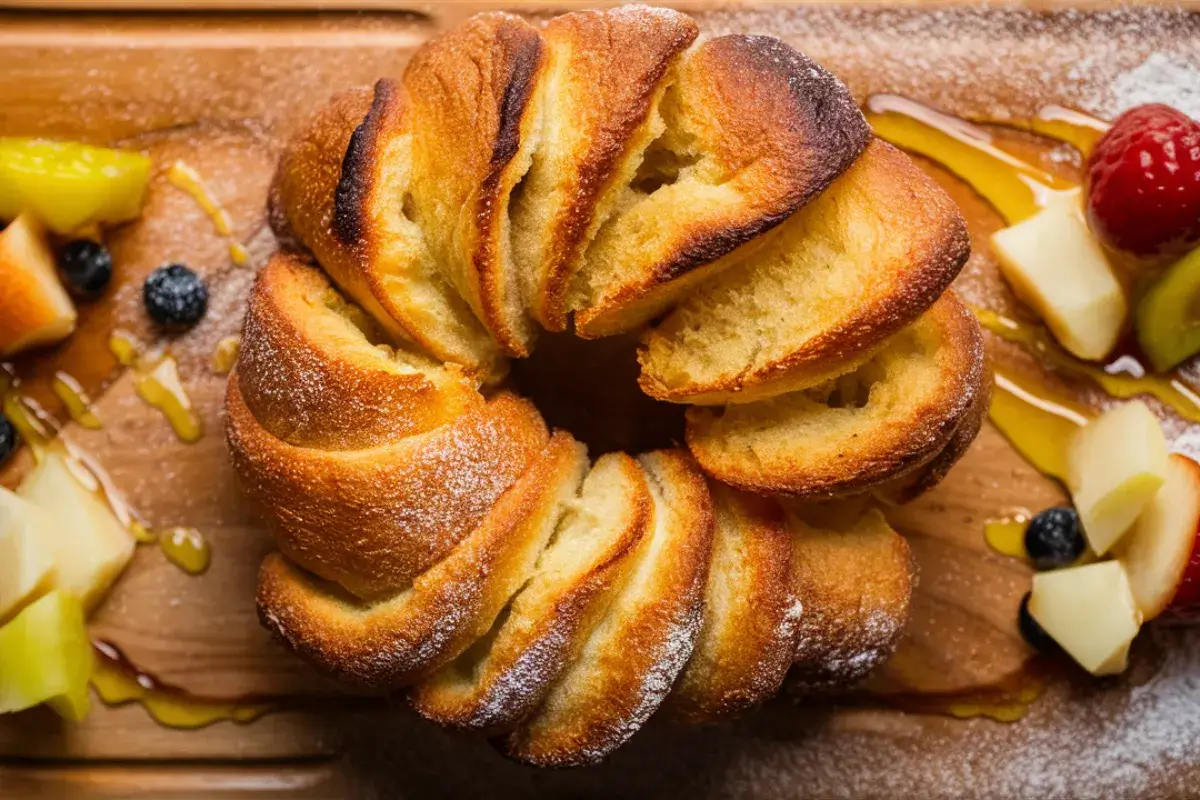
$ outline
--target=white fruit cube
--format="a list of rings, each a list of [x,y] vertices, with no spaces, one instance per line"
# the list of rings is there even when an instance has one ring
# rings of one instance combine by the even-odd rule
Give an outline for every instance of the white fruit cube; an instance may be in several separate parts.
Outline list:
[[[1127,648],[1139,631],[1141,619],[1125,570],[1120,562],[1112,560],[1034,574],[1029,607],[1030,614],[1054,640],[1083,667],[1095,675],[1113,674],[1125,669]]]
[[[53,542],[58,568],[57,587],[80,598],[86,611],[95,607],[132,557],[135,541],[132,535],[115,517],[105,502],[74,475],[62,456],[50,452],[18,488],[18,494],[45,512],[48,518],[48,531]]]
[[[86,716],[89,706],[88,682],[91,674],[94,656],[84,623],[83,609],[78,598],[61,591],[52,591],[30,605],[0,629],[0,713],[18,711],[46,702],[67,720],[77,721]]]
[[[48,523],[42,511],[8,490],[0,488],[0,623],[4,622],[26,605],[51,590],[56,577],[55,560],[52,543],[47,532]]]
[[[1068,485],[1090,547],[1097,555],[1103,555],[1125,534],[1165,481],[1167,462],[1166,442],[1158,420],[1143,402],[1132,401],[1115,408],[1089,423],[1076,433],[1068,453]]]
[[[1127,301],[1102,248],[1090,231],[1082,215],[1080,189],[1055,194],[1043,210],[1030,218],[992,234],[992,243],[1003,273],[1019,297],[1038,312],[1056,338],[1068,351],[1083,359],[1100,360],[1111,351],[1123,330],[1128,313]]]

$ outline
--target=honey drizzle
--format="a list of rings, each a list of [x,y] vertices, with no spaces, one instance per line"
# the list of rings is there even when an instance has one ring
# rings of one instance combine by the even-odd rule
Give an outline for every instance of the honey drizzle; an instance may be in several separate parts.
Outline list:
[[[168,352],[154,358],[143,355],[140,343],[125,331],[115,331],[110,338],[110,350],[121,364],[133,370],[135,391],[142,400],[165,416],[180,440],[189,443],[197,442],[203,434],[203,426],[179,377],[177,363]]]
[[[997,371],[995,375],[995,388],[988,417],[1025,460],[1045,475],[1063,481],[1067,480],[1067,459],[1070,443],[1076,431],[1088,422],[1089,412],[1077,406],[1068,398],[1051,396],[1044,388],[1031,389],[1014,376]]]
[[[206,539],[195,528],[175,527],[159,531],[157,537],[160,549],[170,562],[189,574],[198,575],[206,571],[211,561],[210,547]]]
[[[231,699],[212,698],[194,695],[177,686],[165,682],[133,665],[118,647],[108,642],[97,640],[92,643],[96,657],[91,682],[98,696],[107,706],[116,706],[132,703],[139,703],[155,721],[167,727],[183,729],[197,729],[222,721],[245,723],[252,722],[275,708],[275,704],[265,699],[251,697]]]
[[[1003,555],[1024,560],[1029,560],[1024,541],[1025,532],[1031,517],[1023,512],[1012,516],[986,520],[984,530],[986,543],[996,552]]]
[[[1061,106],[1052,105],[1041,108],[1034,117],[1027,119],[1014,119],[1003,122],[1005,126],[1028,131],[1071,145],[1086,159],[1098,141],[1109,129],[1109,124],[1092,116]]]
[[[230,373],[235,365],[240,353],[241,336],[230,336],[222,338],[217,344],[212,355],[212,367],[214,372],[223,375]]]
[[[947,715],[960,719],[966,719],[982,717],[1005,723],[1015,722],[1025,717],[1030,707],[1043,693],[1047,684],[1046,676],[1034,660],[1015,673],[1002,677],[993,685],[956,692],[869,692],[865,698],[910,713]]]
[[[217,233],[230,240],[229,251],[231,261],[238,266],[243,266],[249,262],[248,252],[242,244],[234,240],[231,221],[228,213],[212,194],[204,183],[198,172],[182,161],[174,161],[166,172],[167,180],[174,186],[188,194],[210,218]]]
[[[100,418],[93,407],[92,402],[80,384],[70,375],[62,371],[57,371],[52,381],[52,390],[59,399],[74,422],[87,429],[97,430],[102,427]]]

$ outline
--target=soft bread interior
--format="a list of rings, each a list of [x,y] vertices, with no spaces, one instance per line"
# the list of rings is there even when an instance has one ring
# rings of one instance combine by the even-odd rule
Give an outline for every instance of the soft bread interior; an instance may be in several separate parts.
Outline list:
[[[405,685],[454,658],[487,631],[514,593],[524,584],[556,526],[566,504],[575,494],[587,466],[586,450],[565,433],[556,434],[543,453],[491,509],[478,527],[444,558],[415,579],[410,587],[381,602],[363,602],[274,555],[266,561],[260,575],[259,610],[269,629],[319,667],[341,679],[377,689],[394,689]]]
[[[291,140],[283,152],[272,189],[273,218],[284,239],[293,237],[309,249],[338,285],[376,319],[394,341],[413,341],[437,359],[461,364],[480,379],[495,382],[505,371],[496,345],[454,289],[441,277],[421,227],[413,220],[411,203],[412,141],[408,108],[402,90],[393,81],[379,81],[373,92],[364,89],[340,95],[316,115],[301,135]]]
[[[549,547],[543,553],[530,580],[496,622],[491,631],[456,660],[413,688],[409,701],[420,714],[439,723],[463,729],[494,731],[511,729],[538,706],[558,676],[574,660],[588,632],[607,607],[614,587],[620,586],[640,542],[647,534],[652,518],[650,487],[638,464],[626,454],[614,453],[602,456],[584,479],[578,498],[570,502]]]
[[[791,567],[793,542],[780,505],[772,498],[744,493],[710,481],[716,512],[713,551],[707,582],[702,626],[692,655],[666,703],[673,716],[691,723],[715,721],[753,708],[777,692],[793,660],[802,609],[795,587]]]
[[[712,409],[698,407],[688,410],[688,446],[707,472],[726,483],[749,490],[782,492],[802,496],[827,496],[865,491],[927,463],[945,446],[973,402],[982,369],[982,337],[970,313],[948,292],[920,319],[888,341],[885,347],[858,369],[822,386],[756,403]]]
[[[861,364],[890,336],[917,318],[949,285],[968,256],[969,243],[961,216],[946,196],[906,155],[876,139],[856,162],[821,195],[785,223],[751,259],[702,286],[648,334],[641,357],[643,389],[657,398],[697,404],[750,402],[817,385]]]
[[[859,512],[843,503],[831,508],[796,505],[789,506],[789,524],[794,534],[793,583],[802,607],[793,667],[787,683],[806,692],[848,688],[893,653],[906,627],[915,579],[908,542],[891,528],[878,510],[869,509]]]
[[[677,451],[657,451],[638,459],[648,478],[653,500],[652,529],[638,546],[628,576],[536,712],[505,741],[508,753],[524,761],[545,767],[591,764],[610,754],[638,730],[663,701],[691,653],[698,631],[712,540],[713,517],[711,500],[703,478],[687,456]]]

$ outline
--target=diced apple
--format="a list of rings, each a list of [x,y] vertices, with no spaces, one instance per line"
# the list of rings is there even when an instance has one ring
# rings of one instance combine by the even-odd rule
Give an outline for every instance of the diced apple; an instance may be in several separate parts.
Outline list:
[[[0,352],[0,356],[8,356],[29,348],[55,343],[67,337],[74,329],[77,317],[75,308],[57,276],[54,256],[44,230],[32,216],[24,213],[0,232]]]
[[[86,612],[96,606],[131,558],[135,545],[134,537],[116,518],[106,504],[76,478],[62,456],[49,452],[45,458],[21,484],[17,493],[45,512],[57,562],[57,588],[77,596],[82,600]]]
[[[52,591],[30,605],[0,629],[0,713],[19,711],[46,702],[69,721],[78,721],[85,717],[90,705],[88,687],[94,656],[85,626],[83,610],[79,599],[65,592]]]
[[[1127,301],[1102,248],[1090,231],[1082,214],[1080,189],[1054,194],[1043,210],[1030,218],[992,234],[992,243],[1004,275],[1018,296],[1040,314],[1053,334],[1068,351],[1083,359],[1100,360],[1111,351],[1123,330],[1128,312]]]
[[[1197,543],[1197,534],[1200,529],[1200,464],[1180,454],[1171,454],[1168,459],[1165,483],[1137,519],[1133,527],[1117,546],[1115,553],[1125,566],[1134,595],[1145,620],[1153,619],[1166,609],[1178,592]]]
[[[55,560],[51,541],[47,532],[48,525],[44,512],[6,489],[0,488],[0,623],[4,622],[26,605],[52,589],[56,575]]]
[[[91,146],[80,143],[18,138],[0,138],[0,219],[13,219],[17,214],[30,212],[52,230],[61,234],[70,234],[88,226],[103,223],[118,223],[136,218],[140,213],[150,174],[151,160],[140,153]]]
[[[1029,606],[1030,613],[1048,634],[1083,667],[1095,675],[1113,674],[1124,670],[1128,648],[1138,632],[1141,618],[1125,569],[1119,561],[1111,560],[1080,566],[1034,574]]]
[[[1102,556],[1125,534],[1165,481],[1167,464],[1166,442],[1158,421],[1146,405],[1139,401],[1130,401],[1098,417],[1076,433],[1068,452],[1068,485],[1092,552]]]

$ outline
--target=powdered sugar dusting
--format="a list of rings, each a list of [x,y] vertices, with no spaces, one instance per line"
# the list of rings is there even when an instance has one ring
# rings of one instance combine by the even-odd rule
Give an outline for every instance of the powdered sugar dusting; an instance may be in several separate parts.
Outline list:
[[[1112,98],[1107,107],[1112,117],[1131,107],[1147,103],[1166,103],[1172,105],[1195,119],[1200,119],[1200,67],[1168,53],[1154,52],[1136,67],[1119,75],[1112,85]]]

